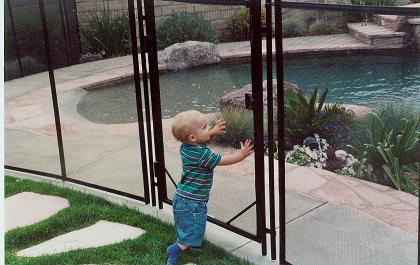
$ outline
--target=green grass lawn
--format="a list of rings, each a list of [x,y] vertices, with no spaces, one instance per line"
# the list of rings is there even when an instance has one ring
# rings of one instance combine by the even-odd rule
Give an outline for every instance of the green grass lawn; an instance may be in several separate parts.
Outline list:
[[[166,247],[175,241],[175,232],[172,226],[164,223],[159,220],[131,209],[111,203],[101,198],[65,188],[61,188],[50,184],[19,179],[7,176],[5,180],[5,196],[8,197],[24,191],[28,191],[48,195],[60,196],[69,200],[70,206],[44,221],[25,227],[12,230],[5,234],[5,252],[6,264],[56,265],[75,264],[111,264],[115,265],[132,264],[158,265],[166,264]],[[77,250],[65,253],[32,258],[24,258],[16,257],[15,253],[22,249],[27,248],[62,234],[92,225],[100,220],[105,220],[122,223],[143,229],[147,233],[134,240],[127,240],[117,244],[96,248]],[[251,264],[232,255],[220,248],[205,241],[203,251],[196,254],[186,253],[182,255],[177,264],[194,263],[200,265],[209,264]]]

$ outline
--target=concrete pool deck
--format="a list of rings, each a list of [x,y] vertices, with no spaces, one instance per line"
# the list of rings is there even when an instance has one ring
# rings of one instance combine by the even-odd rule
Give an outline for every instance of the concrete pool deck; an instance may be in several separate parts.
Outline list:
[[[288,242],[287,250],[289,259],[294,264],[306,264],[311,256],[322,264],[351,264],[347,254],[357,258],[358,264],[372,264],[372,254],[379,260],[379,264],[413,264],[417,256],[417,236],[418,200],[415,196],[372,183],[335,174],[328,171],[288,165],[286,178],[288,222],[287,226]],[[76,107],[79,98],[87,92],[81,88],[94,84],[121,79],[121,76],[132,74],[131,57],[127,56],[68,67],[55,70],[58,99],[59,103],[67,168],[69,177],[141,195],[141,164],[139,160],[138,128],[136,124],[96,124],[88,121],[77,113]],[[7,165],[16,166],[59,174],[58,152],[56,145],[55,129],[48,77],[47,72],[5,82],[5,161]],[[216,170],[214,192],[209,209],[211,214],[226,220],[252,200],[253,184],[253,166],[252,157],[240,164]],[[210,240],[239,256],[246,257],[259,264],[270,264],[269,257],[261,258],[255,243],[212,226],[215,230],[208,235]],[[178,176],[180,168],[176,150],[176,144],[165,129],[165,157],[168,169],[174,176]],[[240,227],[249,227],[253,221],[248,220],[246,215],[234,224]],[[238,184],[240,178],[239,193],[223,192]],[[232,150],[215,147],[215,150],[226,153]],[[225,205],[226,195],[233,205]],[[168,127],[170,120],[165,120],[163,124],[164,128]],[[346,246],[346,255],[341,254],[342,246]],[[304,241],[308,237],[314,240]],[[166,66],[159,66],[163,71]],[[331,256],[325,257],[326,252]]]

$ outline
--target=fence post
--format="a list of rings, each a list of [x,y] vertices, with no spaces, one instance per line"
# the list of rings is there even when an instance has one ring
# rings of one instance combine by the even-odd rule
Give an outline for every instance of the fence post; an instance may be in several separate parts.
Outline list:
[[[48,31],[46,19],[44,1],[42,0],[38,0],[41,22],[42,26],[43,34],[44,45],[46,53],[48,65],[48,69],[51,89],[55,121],[57,136],[60,163],[61,167],[61,176],[64,181],[66,177],[67,179],[64,153],[63,142],[62,137],[61,124],[58,105],[55,80],[51,58],[51,53],[50,49]]]
[[[159,208],[163,209],[163,202],[167,197],[165,172],[164,169],[165,168],[164,149],[163,143],[162,122],[160,94],[159,77],[157,53],[156,36],[154,8],[154,4],[153,0],[145,0],[144,3],[146,26],[146,33],[149,37],[150,49],[148,53],[148,57],[150,76],[152,111],[154,134],[155,159],[159,164],[155,171],[158,183],[158,198]]]
[[[278,144],[277,148],[278,152],[278,159],[279,203],[279,248],[280,246],[279,255],[279,264],[288,264],[286,261],[286,241],[285,206],[285,134],[284,121],[284,94],[283,83],[284,79],[283,56],[282,29],[282,9],[280,0],[275,0],[275,35],[276,57],[276,68],[277,90],[277,124]]]
[[[254,130],[255,167],[255,188],[257,205],[256,203],[257,223],[257,236],[261,244],[262,252],[263,257],[267,255],[266,228],[265,203],[265,191],[264,168],[264,156],[263,139],[264,135],[263,130],[263,111],[262,70],[262,51],[261,18],[261,4],[259,0],[253,0],[249,2],[251,18],[251,56],[253,108]]]

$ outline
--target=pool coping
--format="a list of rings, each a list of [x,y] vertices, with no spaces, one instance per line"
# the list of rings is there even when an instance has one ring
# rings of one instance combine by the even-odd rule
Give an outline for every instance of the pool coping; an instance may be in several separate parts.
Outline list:
[[[304,48],[292,50],[285,50],[283,53],[283,59],[300,58],[309,58],[341,56],[368,55],[387,55],[391,51],[399,54],[420,52],[420,49],[407,48],[403,48],[399,45],[379,46],[360,43],[351,43],[347,46],[331,48],[327,47],[311,48]],[[249,63],[251,58],[251,53],[249,40],[243,42],[225,43],[217,44],[217,48],[221,59],[220,63],[210,64],[213,65],[243,63]],[[105,72],[103,74],[107,73],[108,77],[101,80],[96,80],[93,82],[84,84],[78,87],[87,90],[93,90],[108,87],[114,85],[123,84],[133,80],[134,72],[132,65],[125,67],[119,68],[119,73],[113,75],[114,70],[109,71],[109,73]],[[326,40],[343,37],[350,34],[336,34],[334,35],[312,36],[308,37],[286,38],[283,40],[294,41],[304,41],[310,39],[317,38]],[[228,45],[236,45],[242,47],[234,52],[228,51],[224,51]],[[169,71],[166,64],[158,64],[159,73],[163,73]],[[267,60],[267,53],[263,44],[262,59]],[[273,50],[272,55],[274,59],[276,55],[274,42],[275,40],[273,37]],[[142,70],[140,65],[140,77],[142,77]],[[108,59],[98,61],[105,63]],[[266,40],[262,40],[264,45]],[[201,66],[196,66],[196,68]]]

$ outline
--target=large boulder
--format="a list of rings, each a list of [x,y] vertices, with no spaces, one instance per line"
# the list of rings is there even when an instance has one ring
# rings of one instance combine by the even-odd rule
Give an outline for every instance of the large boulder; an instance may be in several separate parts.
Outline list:
[[[215,44],[209,42],[187,41],[188,42],[174,44],[166,48],[158,53],[158,58],[159,64],[166,64],[169,70],[176,71],[187,68],[194,67],[201,65],[205,65],[219,63],[221,59]]]
[[[245,108],[245,94],[252,91],[252,85],[248,84],[241,89],[231,92],[225,95],[220,99],[219,104],[219,108],[222,109],[226,107],[234,107]],[[288,90],[292,90],[296,93],[303,94],[303,91],[296,85],[286,81],[284,81],[284,91]],[[273,78],[273,90],[274,112],[277,108],[276,106],[277,94],[277,80]],[[267,105],[267,79],[263,83],[263,96],[264,104]]]

